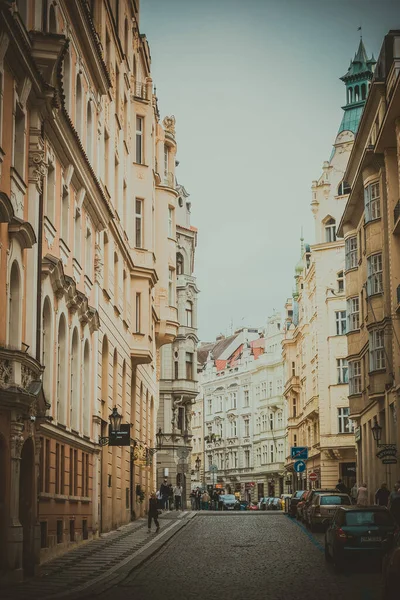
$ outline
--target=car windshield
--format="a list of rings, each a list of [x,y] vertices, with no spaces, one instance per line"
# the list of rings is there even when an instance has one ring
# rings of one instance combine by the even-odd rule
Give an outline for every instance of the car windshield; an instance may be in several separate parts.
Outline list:
[[[393,524],[392,518],[389,512],[383,511],[350,511],[346,513],[346,525],[351,526],[374,525],[389,526]]]
[[[320,504],[323,505],[350,505],[351,503],[350,498],[346,496],[333,495],[331,496],[322,496],[320,500]]]
[[[234,502],[236,501],[236,497],[233,495],[226,495],[222,497],[225,502]]]
[[[295,495],[295,498],[301,498],[301,497],[304,492],[305,491],[297,491]]]

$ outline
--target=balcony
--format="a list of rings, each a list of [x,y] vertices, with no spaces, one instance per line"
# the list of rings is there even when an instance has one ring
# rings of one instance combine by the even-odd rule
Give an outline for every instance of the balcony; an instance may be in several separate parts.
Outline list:
[[[145,101],[149,100],[150,94],[148,87],[149,86],[145,83],[136,81],[134,85],[134,95],[135,99],[139,99],[140,100]]]
[[[393,233],[399,235],[400,233],[400,201],[399,199],[394,209],[394,226]]]
[[[162,186],[167,187],[175,190],[175,177],[173,173],[171,172],[164,172],[162,179]]]
[[[148,364],[152,362],[153,358],[152,345],[147,335],[140,333],[134,333],[131,337],[131,344],[130,353],[132,361],[135,365],[142,364]]]
[[[3,402],[11,401],[14,404],[16,400],[21,401],[26,401],[27,407],[35,398],[32,391],[32,383],[40,381],[43,369],[39,362],[37,361],[25,351],[20,350],[10,347],[2,346],[0,349],[0,397]]]
[[[181,394],[187,396],[191,396],[196,397],[198,393],[198,382],[196,381],[185,379],[172,380],[171,391],[177,394]]]
[[[305,418],[313,418],[318,417],[319,411],[319,397],[317,396],[313,396],[306,404],[304,408],[304,414]]]
[[[300,387],[300,380],[299,376],[295,375],[292,375],[288,380],[285,385],[284,392],[285,395],[291,392],[291,391],[295,391],[298,392]]]

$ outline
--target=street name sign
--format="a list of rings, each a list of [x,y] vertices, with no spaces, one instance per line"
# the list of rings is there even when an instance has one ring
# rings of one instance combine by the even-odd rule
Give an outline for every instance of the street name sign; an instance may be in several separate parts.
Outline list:
[[[302,460],[299,460],[294,463],[294,469],[296,473],[300,473],[305,471],[306,467],[306,463]]]
[[[307,460],[308,458],[308,447],[291,447],[291,457],[292,459],[301,460]]]

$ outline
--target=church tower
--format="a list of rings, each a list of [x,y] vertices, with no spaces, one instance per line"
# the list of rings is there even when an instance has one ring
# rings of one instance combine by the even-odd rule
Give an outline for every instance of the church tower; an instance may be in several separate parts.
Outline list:
[[[374,69],[376,62],[373,55],[369,60],[361,37],[358,50],[350,64],[349,68],[346,74],[340,78],[346,84],[346,92],[347,104],[343,106],[344,114],[338,133],[345,131],[351,131],[355,134],[357,130],[358,126],[366,100],[370,84],[373,77]]]

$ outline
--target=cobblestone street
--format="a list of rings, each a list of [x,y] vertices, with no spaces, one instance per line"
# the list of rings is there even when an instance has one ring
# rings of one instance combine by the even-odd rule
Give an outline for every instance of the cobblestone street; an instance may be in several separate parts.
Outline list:
[[[380,600],[380,574],[377,568],[373,573],[369,567],[359,567],[347,574],[336,575],[330,565],[326,565],[323,550],[323,534],[310,534],[301,525],[282,514],[268,513],[254,514],[242,513],[204,514],[200,513],[192,522],[168,543],[155,556],[133,572],[122,582],[111,589],[96,596],[99,600],[122,600],[128,598],[139,600],[169,600],[198,598],[240,600],[247,598],[254,600],[305,600],[316,599],[331,600],[339,598],[343,600]]]

